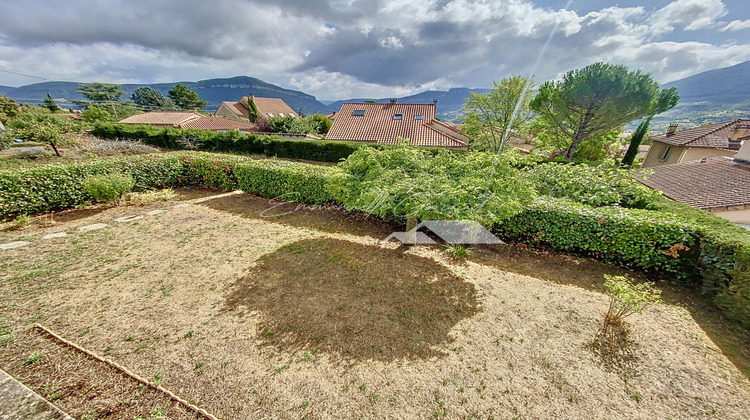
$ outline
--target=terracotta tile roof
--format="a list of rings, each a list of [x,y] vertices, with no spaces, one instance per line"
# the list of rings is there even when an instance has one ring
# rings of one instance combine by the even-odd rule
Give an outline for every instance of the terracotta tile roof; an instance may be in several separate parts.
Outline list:
[[[732,149],[739,149],[739,143],[730,144],[729,139],[738,127],[750,125],[750,119],[738,119],[731,121],[704,125],[675,132],[671,134],[662,134],[655,136],[650,136],[651,140],[660,142],[675,146],[713,148]]]
[[[469,138],[453,129],[435,120],[436,104],[364,103],[344,103],[341,108],[336,114],[332,127],[326,136],[326,140],[338,140],[372,142],[388,144],[398,144],[397,136],[410,139],[412,145],[425,146],[452,147],[466,147]],[[364,111],[364,115],[354,116],[355,111]],[[402,115],[400,119],[393,118],[398,114]],[[421,115],[421,119],[416,118]]]
[[[648,168],[647,173],[653,171],[651,175],[646,175],[646,179],[639,179],[640,182],[654,189],[662,191],[666,197],[694,207],[708,210],[734,206],[750,206],[750,165],[738,162],[730,157],[715,157],[708,159],[675,164],[664,165]]]
[[[126,124],[151,125],[176,125],[193,119],[200,118],[202,115],[196,112],[178,111],[153,111],[134,115],[119,121],[119,123]]]
[[[290,115],[297,116],[297,113],[288,106],[282,99],[276,98],[270,98],[254,97],[254,101],[258,110],[259,116],[265,119],[282,114],[285,116]],[[235,102],[227,101],[223,101],[222,104],[235,114],[237,118],[248,119],[249,117],[247,106],[248,97],[246,96]]]
[[[236,115],[237,118],[245,119],[249,119],[249,113],[245,105],[239,102],[223,101],[221,105],[225,106]]]
[[[246,121],[242,121],[229,118],[213,116],[202,116],[199,118],[190,120],[179,124],[179,128],[188,129],[199,129],[215,131],[224,130],[231,130],[236,129],[242,131],[257,131],[258,128],[256,124]]]

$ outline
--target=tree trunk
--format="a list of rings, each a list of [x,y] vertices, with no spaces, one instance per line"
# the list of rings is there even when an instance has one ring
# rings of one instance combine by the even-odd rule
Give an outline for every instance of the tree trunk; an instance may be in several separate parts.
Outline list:
[[[643,138],[647,135],[648,129],[652,118],[650,115],[647,119],[641,122],[631,137],[629,146],[621,162],[621,166],[626,167],[631,167],[639,151],[639,147],[642,142]]]
[[[579,144],[584,140],[588,126],[593,115],[593,105],[590,105],[581,123],[578,128],[571,144],[565,155],[565,161],[570,162]]]
[[[54,151],[57,157],[61,157],[61,155],[58,150],[54,142],[50,142],[50,144]]]

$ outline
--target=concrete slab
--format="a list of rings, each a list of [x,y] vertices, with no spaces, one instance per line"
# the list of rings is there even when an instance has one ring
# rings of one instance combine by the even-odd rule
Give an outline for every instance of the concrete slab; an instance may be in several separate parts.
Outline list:
[[[192,204],[186,203],[181,203],[183,204],[178,204],[173,206],[173,208],[183,208],[188,207]]]
[[[193,203],[201,203],[216,199],[235,195],[242,194],[245,192],[241,190],[237,190],[230,192],[216,195],[193,200]]]
[[[103,223],[96,223],[98,224],[94,224],[80,227],[78,230],[80,232],[85,232],[102,229],[108,227],[108,225]]]
[[[7,373],[0,369],[0,420],[22,419],[29,420],[73,420],[73,418],[54,406],[30,389],[19,382]]]
[[[0,250],[5,250],[17,248],[25,246],[30,244],[32,242],[24,241],[16,241],[12,242],[3,244],[0,244]]]
[[[138,216],[132,215],[130,216],[126,216],[114,219],[116,221],[114,222],[122,223],[129,222],[142,219],[145,217],[143,216]]]
[[[165,212],[168,210],[164,210],[160,209],[161,210],[155,210],[147,212],[146,214],[150,216],[157,215]]]
[[[68,236],[66,232],[59,232],[55,233],[51,233],[43,236],[42,239],[50,239],[64,237]]]

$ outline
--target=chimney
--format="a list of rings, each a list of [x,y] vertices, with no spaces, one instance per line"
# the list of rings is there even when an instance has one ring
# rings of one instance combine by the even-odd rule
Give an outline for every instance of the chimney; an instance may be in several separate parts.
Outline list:
[[[397,99],[392,99],[391,98],[390,103],[393,104],[397,103]]]
[[[706,157],[702,157],[699,162],[700,163],[706,163],[707,159]]]
[[[746,140],[741,143],[740,149],[734,157],[735,162],[742,162],[746,164],[750,164],[750,141]]]
[[[438,100],[437,99],[433,99],[433,104],[437,104]]]
[[[677,129],[678,125],[677,123],[673,123],[671,124],[670,124],[666,132],[667,135],[675,133],[676,129]]]

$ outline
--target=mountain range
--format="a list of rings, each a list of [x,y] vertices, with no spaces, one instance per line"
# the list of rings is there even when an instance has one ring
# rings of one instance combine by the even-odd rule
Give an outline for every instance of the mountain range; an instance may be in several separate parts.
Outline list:
[[[446,122],[460,119],[463,104],[471,92],[484,93],[487,89],[453,88],[447,91],[427,91],[401,98],[360,98],[341,100],[324,104],[313,96],[300,91],[287,89],[247,76],[157,84],[122,84],[127,98],[137,87],[148,86],[166,95],[168,90],[177,83],[181,83],[199,94],[201,98],[207,101],[207,110],[213,111],[224,101],[234,101],[251,93],[260,97],[282,98],[292,109],[308,114],[317,113],[327,114],[338,110],[344,102],[374,101],[383,103],[395,99],[402,103],[430,103],[437,99],[437,116]],[[675,108],[654,118],[651,129],[664,130],[670,123],[679,123],[681,128],[711,122],[723,121],[750,116],[750,65],[750,61],[730,67],[712,70],[662,85],[663,88],[677,87],[681,100]],[[21,103],[41,103],[48,92],[63,108],[75,107],[71,100],[84,99],[75,89],[80,84],[75,82],[43,82],[19,87],[0,86],[0,93]]]

